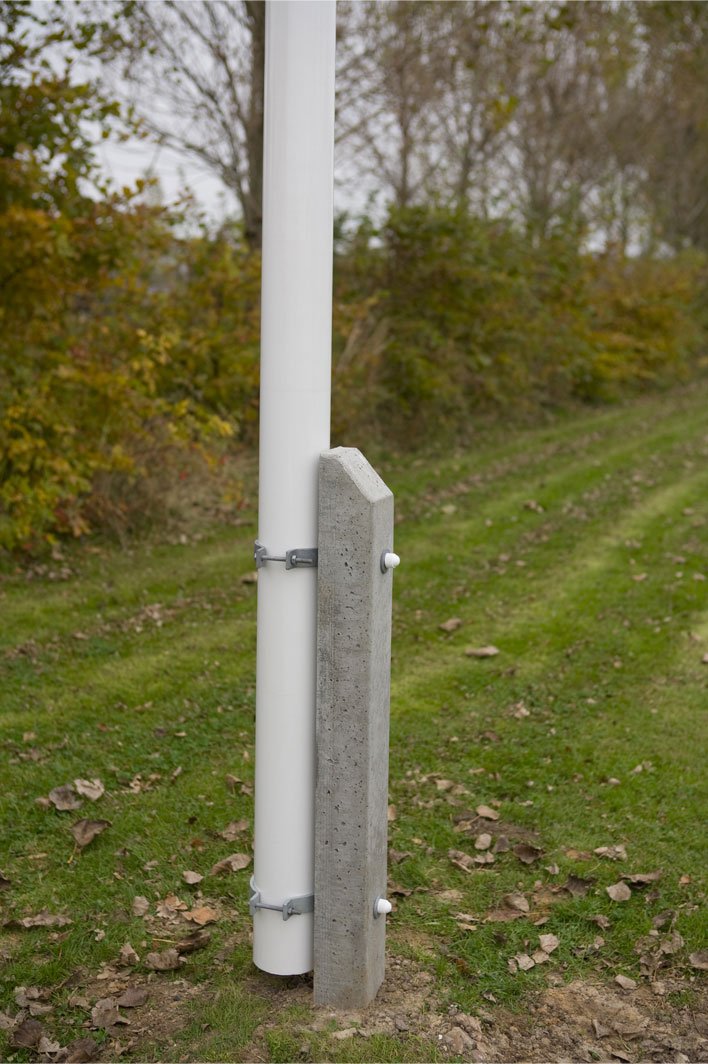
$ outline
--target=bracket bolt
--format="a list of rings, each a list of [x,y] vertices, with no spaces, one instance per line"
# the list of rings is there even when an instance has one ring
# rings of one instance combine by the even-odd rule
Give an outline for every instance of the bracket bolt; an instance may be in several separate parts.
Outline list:
[[[378,896],[375,901],[374,906],[374,917],[376,918],[390,914],[392,910],[392,905],[390,901],[380,896]]]
[[[397,554],[390,551],[384,551],[381,557],[381,569],[384,574],[389,570],[397,567],[400,563],[401,559]]]

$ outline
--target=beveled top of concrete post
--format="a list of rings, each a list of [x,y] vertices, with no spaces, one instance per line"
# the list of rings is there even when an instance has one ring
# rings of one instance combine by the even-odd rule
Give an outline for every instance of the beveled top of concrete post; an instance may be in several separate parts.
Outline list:
[[[320,457],[320,463],[336,462],[341,466],[346,475],[353,483],[364,498],[370,503],[375,503],[385,498],[393,498],[392,492],[357,448],[337,447],[324,452]]]

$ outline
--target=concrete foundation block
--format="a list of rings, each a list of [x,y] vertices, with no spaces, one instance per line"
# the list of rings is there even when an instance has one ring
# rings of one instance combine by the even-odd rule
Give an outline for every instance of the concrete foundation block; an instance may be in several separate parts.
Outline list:
[[[377,897],[386,898],[390,659],[392,590],[392,571],[382,571],[381,555],[393,549],[393,495],[360,452],[353,448],[336,448],[321,454],[319,470],[318,601],[316,748],[314,967],[314,1002],[342,1008],[362,1007],[373,999],[384,978],[386,917],[373,915]]]

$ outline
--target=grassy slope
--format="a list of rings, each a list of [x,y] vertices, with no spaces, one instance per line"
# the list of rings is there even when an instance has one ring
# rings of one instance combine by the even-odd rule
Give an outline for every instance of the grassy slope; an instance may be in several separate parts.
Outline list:
[[[451,914],[460,910],[481,916],[511,890],[562,882],[570,871],[597,881],[586,897],[558,901],[543,929],[561,938],[554,965],[568,978],[593,972],[599,957],[581,952],[599,931],[588,915],[610,915],[601,957],[608,973],[639,974],[634,942],[660,910],[675,908],[686,947],[674,962],[701,945],[701,822],[705,813],[705,730],[708,630],[708,547],[708,423],[705,390],[488,438],[467,454],[378,464],[397,495],[397,549],[404,560],[396,575],[392,701],[391,798],[398,810],[390,845],[413,855],[391,870],[397,883],[410,890],[390,923],[389,948],[427,968],[435,978],[431,999],[472,1011],[495,1000],[514,1006],[529,988],[543,985],[547,968],[512,976],[506,961],[538,932],[526,921],[462,931]],[[2,870],[13,885],[0,895],[5,914],[22,916],[43,908],[70,913],[75,923],[55,941],[47,929],[7,933],[0,987],[0,1008],[9,1006],[15,985],[54,986],[81,965],[92,971],[114,958],[124,941],[153,944],[129,909],[134,895],[190,894],[180,877],[186,867],[205,872],[220,856],[248,845],[225,844],[216,834],[229,820],[252,816],[250,794],[226,790],[225,774],[253,779],[255,590],[240,579],[249,569],[254,526],[212,529],[197,543],[75,552],[68,581],[7,571],[0,585]],[[268,1017],[267,1053],[283,1061],[297,1055],[310,1016],[300,1005],[274,1016],[268,981],[250,972],[246,872],[204,882],[223,913],[208,949],[192,955],[182,976],[210,980],[211,1005],[197,1004],[175,1047],[143,1040],[139,1059],[245,1059],[256,1026]],[[539,833],[546,855],[531,867],[505,853],[489,868],[466,874],[449,862],[448,848],[474,851],[472,840],[455,832],[453,817],[481,803],[499,802],[502,819]],[[67,830],[75,815],[43,811],[33,799],[76,777],[101,777],[109,794],[79,815],[108,817],[114,826],[78,856]],[[437,1050],[404,1036],[337,1041],[309,1032],[313,1059],[434,1059]],[[618,906],[603,891],[622,871],[645,872],[663,869],[660,885]],[[84,1013],[65,1004],[69,991],[59,990],[47,1026],[62,1037],[78,1037]],[[571,859],[564,851],[624,842],[628,863]],[[464,656],[464,647],[490,643],[501,649],[497,658],[479,662]],[[133,794],[126,786],[137,775],[160,774],[149,789]],[[454,615],[464,623],[449,635],[437,626]],[[468,790],[454,795],[431,772]],[[23,759],[29,749],[41,751],[39,761]],[[530,715],[513,716],[521,701]]]

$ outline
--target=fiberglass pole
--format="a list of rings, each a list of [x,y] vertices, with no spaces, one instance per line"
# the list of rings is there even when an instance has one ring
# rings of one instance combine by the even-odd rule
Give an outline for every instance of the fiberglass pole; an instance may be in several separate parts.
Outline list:
[[[259,502],[256,733],[255,844],[252,896],[255,965],[267,972],[282,975],[305,973],[313,967],[313,936],[316,637],[317,572],[310,551],[317,546],[317,490],[319,453],[329,448],[332,296],[334,75],[336,10],[334,0],[270,0],[267,5],[266,30]]]

